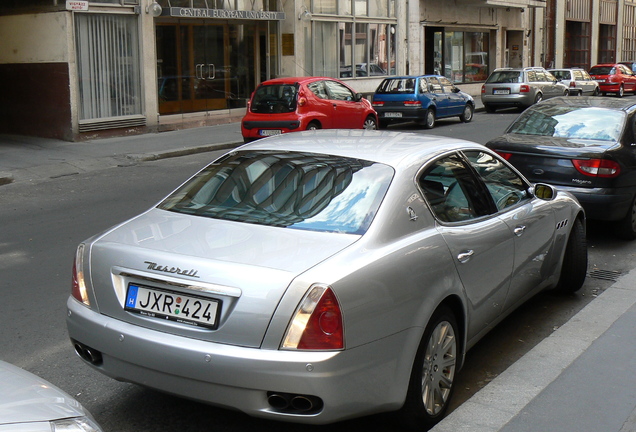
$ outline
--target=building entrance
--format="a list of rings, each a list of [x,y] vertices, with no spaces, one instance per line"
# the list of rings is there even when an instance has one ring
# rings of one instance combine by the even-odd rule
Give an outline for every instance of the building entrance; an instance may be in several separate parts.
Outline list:
[[[178,20],[177,22],[159,23],[156,27],[159,113],[163,115],[244,107],[257,82],[261,80],[260,72],[259,24],[244,24],[233,25],[206,20],[202,21]]]

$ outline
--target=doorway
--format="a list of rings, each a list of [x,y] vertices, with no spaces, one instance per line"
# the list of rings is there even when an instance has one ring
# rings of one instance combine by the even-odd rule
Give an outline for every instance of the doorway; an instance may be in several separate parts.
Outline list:
[[[180,20],[175,23],[158,23],[156,27],[159,114],[163,115],[218,110],[244,107],[259,77],[258,24],[233,24],[221,23],[210,20],[195,21],[189,20]]]

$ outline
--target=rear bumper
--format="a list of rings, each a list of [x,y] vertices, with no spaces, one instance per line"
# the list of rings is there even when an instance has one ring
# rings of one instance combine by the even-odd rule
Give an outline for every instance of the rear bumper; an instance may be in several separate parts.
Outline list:
[[[414,108],[410,109],[400,106],[398,107],[386,107],[380,108],[376,107],[377,116],[379,121],[394,122],[411,121],[415,121],[424,120],[426,116],[427,108]],[[401,115],[399,117],[391,116],[391,113],[398,113]],[[387,113],[389,114],[387,117]]]
[[[511,107],[528,107],[534,103],[534,99],[530,93],[524,93],[524,94],[496,95],[481,94],[481,99],[483,104],[487,104],[492,106]]]
[[[99,352],[101,360],[95,364],[87,363],[100,372],[117,380],[135,383],[169,393],[219,406],[240,410],[251,416],[309,424],[323,424],[380,412],[398,410],[404,402],[414,353],[406,347],[416,346],[420,336],[415,328],[357,348],[334,352],[303,352],[259,349],[213,343],[164,333],[123,322],[95,312],[69,297],[67,320],[68,333],[71,339]],[[303,414],[286,412],[270,405],[267,395],[273,392],[313,396],[324,403],[319,411]]]
[[[603,92],[619,92],[621,85],[621,83],[599,83],[600,91]]]
[[[592,189],[557,186],[559,190],[567,191],[573,194],[577,199],[585,210],[587,219],[593,220],[612,221],[623,219],[630,208],[635,192],[625,189],[604,189],[598,188]]]

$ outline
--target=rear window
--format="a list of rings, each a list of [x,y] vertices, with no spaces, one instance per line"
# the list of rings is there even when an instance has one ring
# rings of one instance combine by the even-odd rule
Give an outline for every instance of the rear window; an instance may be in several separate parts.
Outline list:
[[[610,66],[596,66],[598,67],[594,67],[589,71],[590,75],[611,75],[616,73],[616,71],[614,67]]]
[[[394,79],[387,79],[383,80],[375,92],[379,93],[406,94],[415,93],[416,79],[414,78],[396,78]]]
[[[393,178],[393,169],[386,165],[358,159],[300,152],[260,151],[245,151],[232,153],[212,163],[191,179],[159,205],[159,209],[210,218],[314,231],[362,234],[368,229]]]
[[[486,83],[522,83],[522,73],[519,71],[494,71],[487,80]]]
[[[250,111],[256,113],[287,113],[296,111],[297,89],[297,84],[276,84],[274,85],[262,85],[257,88],[252,99],[250,107]]]
[[[537,105],[527,110],[508,128],[507,133],[556,137],[574,139],[601,141],[618,141],[625,122],[626,116],[624,112],[605,108],[595,107],[547,106]]]

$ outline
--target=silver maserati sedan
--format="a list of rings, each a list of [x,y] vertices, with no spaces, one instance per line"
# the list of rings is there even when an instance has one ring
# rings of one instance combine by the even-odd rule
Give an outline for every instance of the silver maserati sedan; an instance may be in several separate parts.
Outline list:
[[[294,133],[264,139],[233,150],[208,165],[151,209],[80,244],[74,262],[72,294],[68,300],[67,328],[77,354],[96,370],[111,377],[265,418],[302,423],[322,424],[393,410],[408,425],[426,429],[443,418],[467,350],[509,313],[544,288],[573,293],[584,283],[587,262],[584,212],[575,198],[546,184],[531,184],[513,167],[482,145],[457,139],[385,131],[321,130]]]

